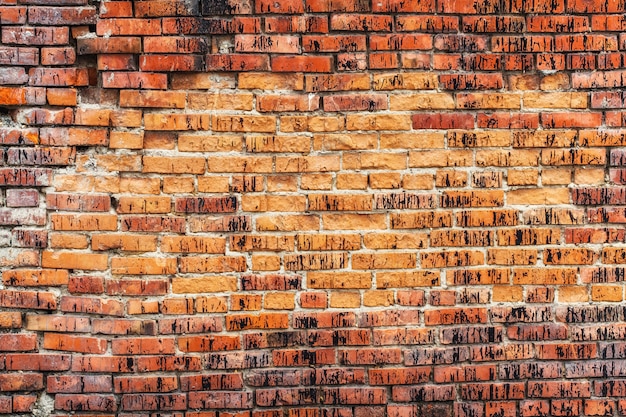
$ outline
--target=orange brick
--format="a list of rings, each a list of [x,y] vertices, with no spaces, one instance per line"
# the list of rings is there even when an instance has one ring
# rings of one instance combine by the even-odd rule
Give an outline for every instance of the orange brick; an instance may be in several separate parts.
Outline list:
[[[2,280],[5,285],[14,286],[52,286],[67,285],[69,278],[68,270],[58,269],[43,269],[39,270],[27,269],[18,269],[14,270],[3,271]]]
[[[113,215],[103,214],[51,214],[52,230],[73,231],[96,231],[117,230],[117,217]]]
[[[221,238],[188,236],[187,237],[169,236],[164,236],[161,240],[161,250],[165,252],[186,253],[225,253],[225,239]]]
[[[103,339],[91,337],[76,336],[52,333],[45,333],[43,341],[43,346],[45,349],[74,352],[98,354],[101,354],[105,352],[107,347],[107,341]]]
[[[156,236],[133,235],[117,234],[93,234],[91,240],[91,244],[92,250],[102,251],[105,250],[120,249],[124,251],[145,252],[151,252],[156,250],[157,246],[157,240]]]
[[[72,269],[85,270],[106,270],[108,266],[108,255],[104,254],[93,254],[81,253],[78,257],[75,253],[67,251],[44,251],[42,254],[42,266],[45,268]]]
[[[161,258],[119,257],[111,257],[111,273],[116,274],[143,275],[166,275],[176,273],[177,269],[176,259],[172,258]]]

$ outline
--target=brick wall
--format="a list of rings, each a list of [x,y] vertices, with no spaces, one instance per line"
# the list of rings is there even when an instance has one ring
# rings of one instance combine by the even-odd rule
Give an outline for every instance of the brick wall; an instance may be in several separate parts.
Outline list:
[[[266,417],[626,416],[626,307],[624,303],[626,196],[626,2],[614,0],[173,0],[117,1],[65,0],[0,0],[0,225],[0,414],[41,416]]]

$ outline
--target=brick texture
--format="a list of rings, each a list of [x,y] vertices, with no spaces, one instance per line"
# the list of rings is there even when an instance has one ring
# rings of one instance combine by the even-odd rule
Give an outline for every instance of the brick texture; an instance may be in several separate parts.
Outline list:
[[[626,416],[626,71],[626,2],[610,0],[0,0],[0,414],[21,416],[314,417],[445,417]]]

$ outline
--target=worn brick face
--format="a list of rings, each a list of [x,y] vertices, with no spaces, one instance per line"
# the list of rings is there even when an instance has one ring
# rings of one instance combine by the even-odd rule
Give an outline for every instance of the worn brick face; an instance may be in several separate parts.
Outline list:
[[[1,415],[227,417],[405,417],[626,416],[626,307],[626,231],[626,4],[616,0],[210,0],[190,1],[0,0],[0,411]]]

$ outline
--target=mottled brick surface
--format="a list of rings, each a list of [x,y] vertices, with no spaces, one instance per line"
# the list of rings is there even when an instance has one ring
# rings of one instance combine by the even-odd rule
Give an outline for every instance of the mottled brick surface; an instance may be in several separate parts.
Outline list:
[[[626,314],[624,287],[626,272],[626,2],[591,0],[176,0],[170,1],[0,0],[0,414],[21,416],[314,417],[403,417],[626,416]]]

